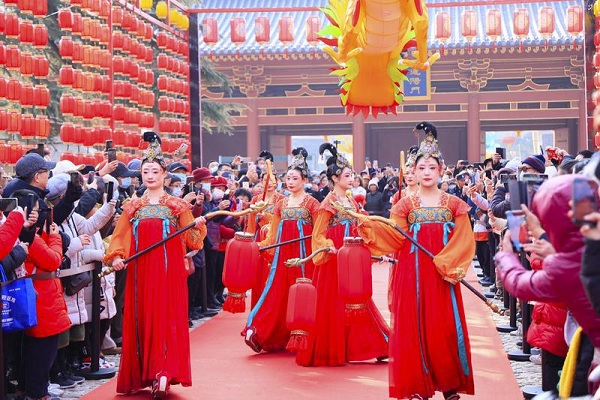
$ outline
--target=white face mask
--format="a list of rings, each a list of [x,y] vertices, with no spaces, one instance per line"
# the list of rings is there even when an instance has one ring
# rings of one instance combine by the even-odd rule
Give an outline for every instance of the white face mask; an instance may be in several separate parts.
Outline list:
[[[215,174],[217,171],[218,167],[213,167],[209,169],[211,173],[211,174]]]
[[[219,202],[223,199],[225,193],[221,189],[215,188],[212,192],[212,196],[214,201]]]
[[[181,197],[182,193],[182,188],[180,187],[176,187],[172,189],[172,195],[176,197]]]

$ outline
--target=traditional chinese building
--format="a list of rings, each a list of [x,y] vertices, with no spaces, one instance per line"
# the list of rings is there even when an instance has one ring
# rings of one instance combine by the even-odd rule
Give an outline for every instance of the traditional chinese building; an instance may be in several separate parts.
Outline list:
[[[292,136],[329,135],[352,135],[355,167],[362,170],[365,156],[397,164],[398,153],[416,142],[412,129],[421,120],[433,121],[438,127],[440,145],[449,163],[458,159],[481,160],[490,146],[490,132],[514,132],[503,139],[504,147],[510,147],[523,131],[549,131],[553,143],[572,152],[591,146],[586,127],[586,107],[584,41],[584,9],[580,1],[528,1],[498,0],[492,5],[486,1],[469,1],[427,0],[430,18],[429,49],[443,55],[428,74],[409,72],[403,104],[397,107],[397,115],[380,115],[376,118],[346,115],[339,98],[337,77],[329,75],[335,64],[322,51],[316,33],[327,24],[324,15],[316,9],[326,5],[326,0],[203,0],[197,19],[204,32],[199,38],[200,55],[212,59],[217,69],[228,76],[233,87],[231,98],[213,88],[202,88],[202,98],[239,103],[247,106],[236,120],[233,136],[202,134],[203,163],[222,155],[245,155],[255,158],[263,148],[277,154],[289,154]],[[547,145],[549,140],[538,138],[536,144]]]

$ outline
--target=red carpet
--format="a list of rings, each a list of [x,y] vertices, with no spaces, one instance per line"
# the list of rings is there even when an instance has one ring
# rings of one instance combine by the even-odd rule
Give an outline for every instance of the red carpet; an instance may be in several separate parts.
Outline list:
[[[295,365],[293,354],[285,353],[255,355],[245,344],[240,334],[247,314],[236,314],[222,313],[191,332],[192,363],[194,386],[186,388],[173,386],[167,399],[208,399],[215,400],[264,399],[387,399],[388,390],[387,363],[362,363],[333,368],[306,368]],[[489,399],[514,400],[523,398],[515,379],[492,320],[485,305],[480,300],[462,288],[472,349],[476,396],[462,396],[463,399]],[[386,267],[375,264],[373,269],[375,300],[385,317],[389,319],[386,296],[388,272]],[[129,396],[119,396],[115,395],[116,379],[112,380],[86,395],[81,399],[150,399],[149,390]],[[472,272],[467,279],[477,287],[476,276]],[[441,393],[434,399],[442,399]]]

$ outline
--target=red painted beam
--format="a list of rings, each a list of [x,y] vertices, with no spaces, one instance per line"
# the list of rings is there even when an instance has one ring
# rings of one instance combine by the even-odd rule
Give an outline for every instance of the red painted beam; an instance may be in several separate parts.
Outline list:
[[[319,7],[249,7],[245,8],[218,8],[196,9],[188,9],[186,13],[191,14],[225,13],[250,13],[279,12],[312,12],[319,11]],[[457,1],[446,3],[439,3],[427,4],[427,8],[431,9],[436,8],[459,7],[466,7],[489,6],[511,4],[526,4],[547,3],[549,0],[472,0],[470,1]],[[566,2],[572,0],[555,0],[552,2]]]

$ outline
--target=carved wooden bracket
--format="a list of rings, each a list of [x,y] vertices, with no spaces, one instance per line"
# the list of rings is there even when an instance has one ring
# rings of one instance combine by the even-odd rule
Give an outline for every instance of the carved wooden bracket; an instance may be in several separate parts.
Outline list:
[[[569,77],[571,84],[575,86],[579,89],[585,89],[585,81],[584,77],[585,71],[585,64],[583,58],[579,58],[576,56],[570,56],[570,66],[564,67],[564,76]]]
[[[523,82],[517,85],[507,85],[508,91],[521,91],[530,89],[537,91],[544,91],[549,90],[550,84],[538,84],[533,81],[533,69],[528,67],[529,68],[525,68],[524,75],[525,78]]]
[[[494,70],[489,68],[491,63],[490,58],[484,59],[470,59],[458,60],[457,64],[458,68],[452,71],[455,79],[459,80],[461,86],[471,92],[475,92],[479,91],[487,85],[488,80],[492,78],[494,74]]]
[[[240,87],[240,92],[244,94],[248,97],[256,97],[265,92],[267,85],[271,84],[272,79],[271,75],[264,75],[264,66],[256,66],[244,65],[242,66],[234,66],[232,69],[233,75],[233,85]]]

